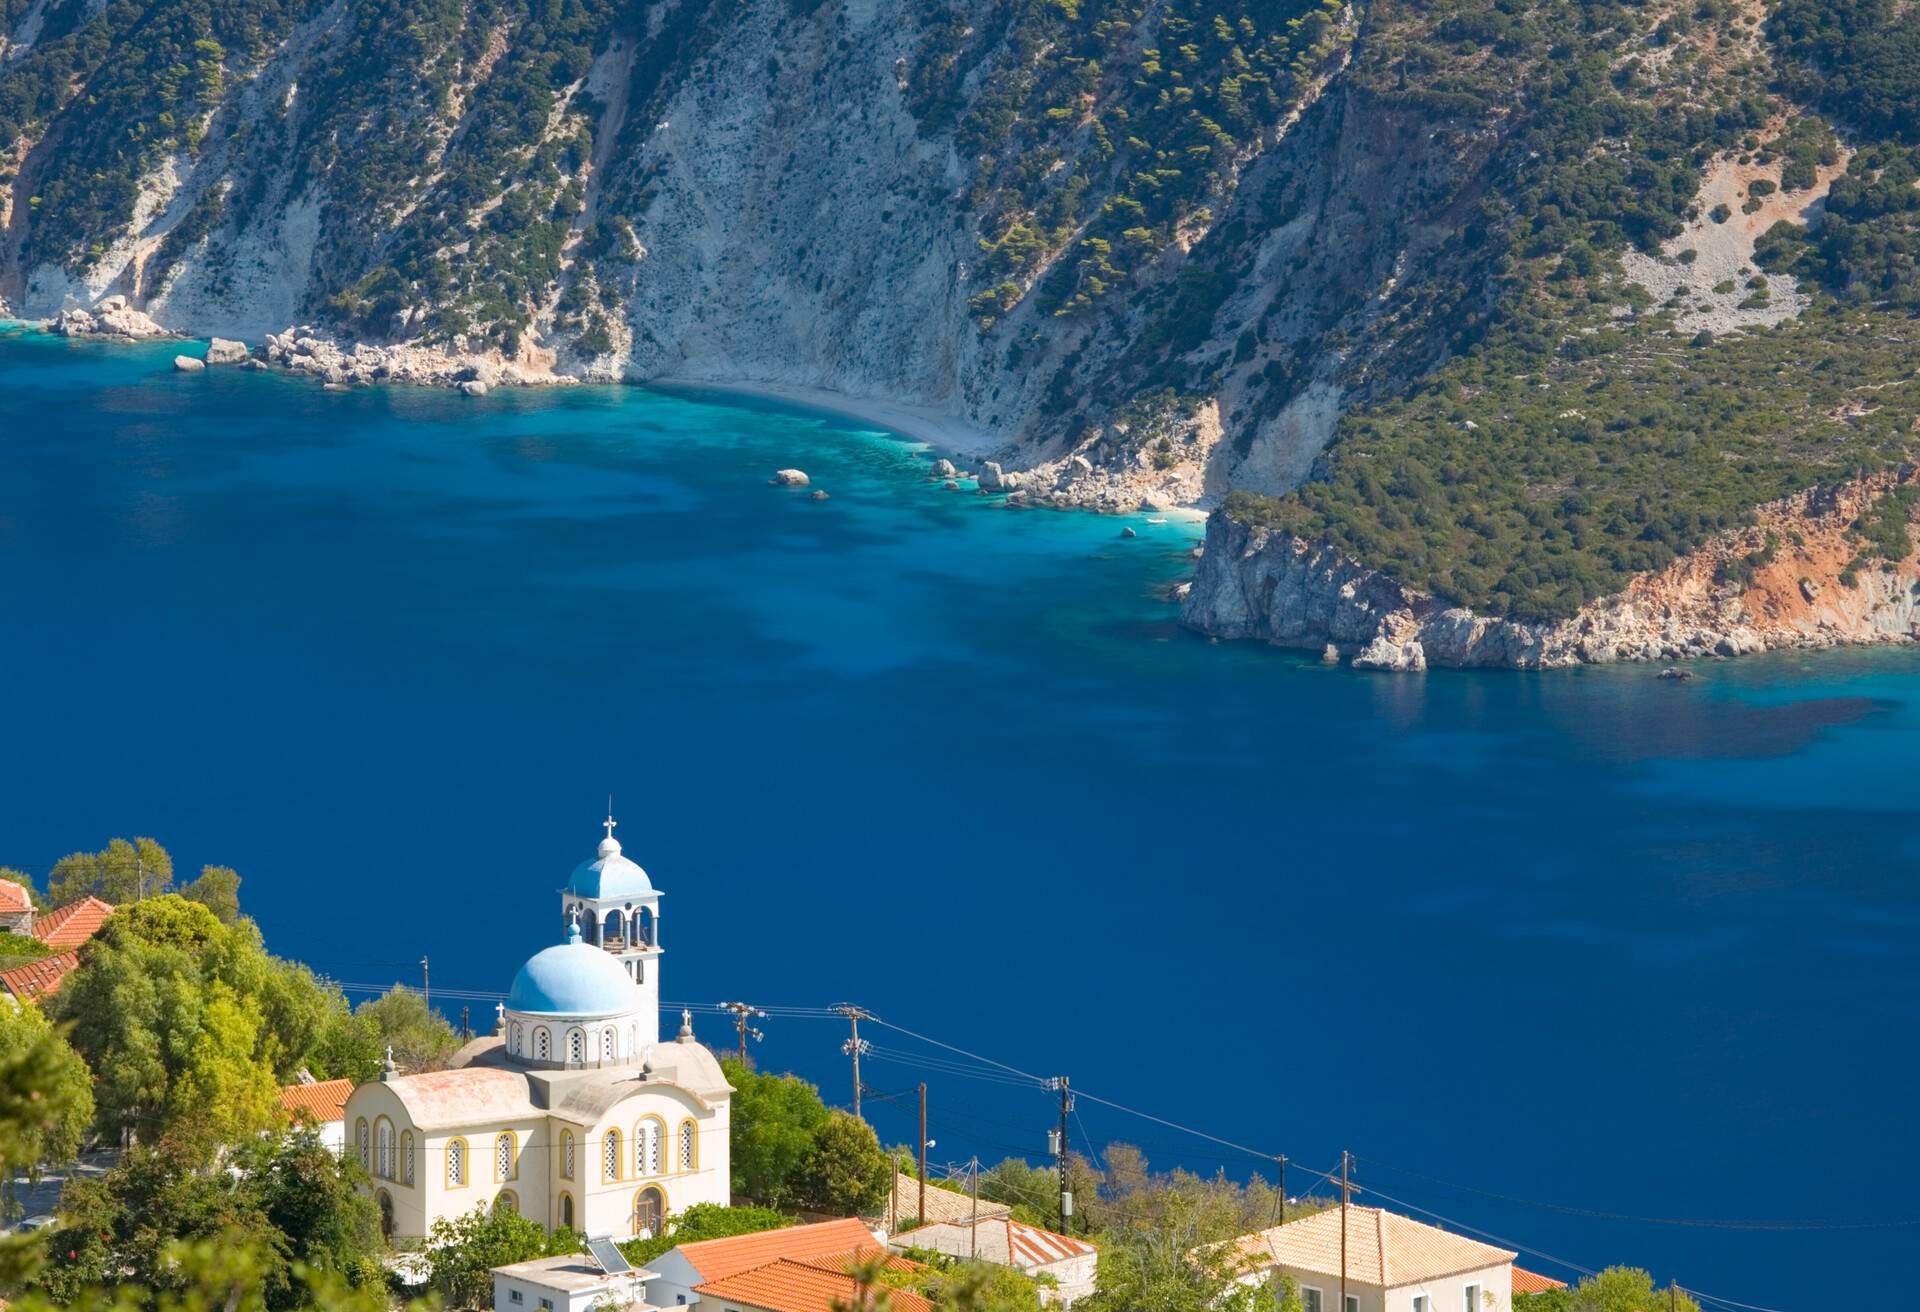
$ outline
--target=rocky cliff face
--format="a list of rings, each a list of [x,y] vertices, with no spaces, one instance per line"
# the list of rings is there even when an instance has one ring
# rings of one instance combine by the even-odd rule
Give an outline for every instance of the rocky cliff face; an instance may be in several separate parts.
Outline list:
[[[181,334],[285,339],[275,358],[335,381],[682,380],[803,387],[908,406],[952,421],[1029,478],[1036,499],[1111,508],[1208,502],[1235,485],[1279,491],[1304,477],[1348,400],[1382,384],[1367,371],[1393,350],[1427,360],[1446,349],[1404,323],[1424,280],[1460,273],[1456,228],[1485,185],[1481,167],[1496,135],[1483,112],[1436,125],[1429,109],[1379,94],[1375,47],[1419,15],[1389,3],[1252,5],[1181,0],[1071,7],[880,0],[754,5],[688,0],[553,10],[501,0],[456,11],[411,0],[392,17],[334,0],[196,1],[203,15],[146,61],[190,73],[156,116],[133,85],[145,6],[38,0],[9,33],[0,116],[18,132],[0,258],[0,293],[27,318],[94,309],[111,296]],[[102,155],[92,140],[119,95],[137,145]],[[1047,90],[1059,67],[1076,68],[1073,85]]]
[[[1534,622],[1484,617],[1405,587],[1323,545],[1241,523],[1218,511],[1210,519],[1200,570],[1183,596],[1182,621],[1209,634],[1333,652],[1358,668],[1415,671],[1431,666],[1542,669],[1580,664],[1739,655],[1777,648],[1920,641],[1920,555],[1910,551],[1900,560],[1862,563],[1860,528],[1876,508],[1899,505],[1912,531],[1920,531],[1920,512],[1888,498],[1899,489],[1914,487],[1919,474],[1912,466],[1829,489],[1806,492],[1760,508],[1755,527],[1725,535],[1562,621]]]

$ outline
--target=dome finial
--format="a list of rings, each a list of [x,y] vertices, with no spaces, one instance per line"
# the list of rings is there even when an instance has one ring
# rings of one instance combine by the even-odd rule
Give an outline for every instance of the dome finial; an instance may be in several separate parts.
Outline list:
[[[612,835],[618,823],[613,816],[613,800],[610,794],[608,805],[608,815],[603,824],[606,834],[599,846],[598,853],[603,858],[617,853],[621,850],[619,842]]]
[[[568,944],[579,944],[583,941],[579,925],[579,915],[578,908],[574,908],[569,914],[569,931],[567,940]]]

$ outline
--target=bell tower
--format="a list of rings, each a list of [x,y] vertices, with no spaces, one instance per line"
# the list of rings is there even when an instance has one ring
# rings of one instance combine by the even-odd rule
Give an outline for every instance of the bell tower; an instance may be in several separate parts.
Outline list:
[[[627,972],[638,993],[641,1031],[638,1042],[644,1046],[658,1041],[660,932],[659,894],[641,867],[623,855],[621,843],[612,835],[618,823],[610,813],[604,823],[606,834],[598,846],[596,858],[576,868],[562,892],[563,919],[569,926],[577,920],[581,942],[605,950]]]

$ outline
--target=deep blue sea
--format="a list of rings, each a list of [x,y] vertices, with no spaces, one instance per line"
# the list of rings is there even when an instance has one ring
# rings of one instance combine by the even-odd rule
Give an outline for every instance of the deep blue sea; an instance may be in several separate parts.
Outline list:
[[[592,388],[467,397],[405,389],[335,393],[272,374],[170,371],[175,346],[107,347],[16,335],[0,342],[0,861],[42,874],[59,855],[139,832],[168,844],[182,872],[231,863],[270,946],[356,984],[417,981],[423,953],[440,989],[504,990],[521,960],[560,933],[556,889],[595,845],[610,792],[626,848],[664,889],[665,995],[808,1008],[851,1000],[906,1028],[1298,1163],[1291,1185],[1352,1149],[1364,1200],[1420,1207],[1527,1247],[1537,1270],[1626,1262],[1745,1304],[1811,1310],[1836,1289],[1895,1289],[1919,1258],[1920,653],[1784,654],[1701,666],[1688,684],[1643,669],[1369,675],[1181,632],[1161,590],[1186,570],[1196,526],[1026,511],[927,482],[924,450],[848,419],[720,398]],[[1042,1152],[1054,1105],[1046,1092],[884,1055],[930,1050],[873,1025],[867,1083],[887,1095],[928,1080],[935,1161]],[[1245,1171],[1246,1155],[1082,1099],[1075,1139],[1139,1143],[1156,1164]],[[850,1097],[840,1024],[773,1014],[757,1057]],[[1588,1215],[1910,1224],[1776,1230],[1649,1224]],[[910,1140],[909,1099],[867,1101],[883,1139]],[[827,502],[766,484],[784,465],[809,470]]]

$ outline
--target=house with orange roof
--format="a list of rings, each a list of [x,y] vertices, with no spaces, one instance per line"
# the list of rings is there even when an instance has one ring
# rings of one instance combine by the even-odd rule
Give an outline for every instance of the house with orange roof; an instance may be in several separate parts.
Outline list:
[[[30,891],[16,881],[0,880],[0,931],[24,935],[32,934],[34,908]]]
[[[1376,1207],[1332,1208],[1233,1240],[1244,1263],[1245,1282],[1276,1281],[1283,1275],[1294,1280],[1305,1312],[1512,1312],[1514,1252]]]
[[[1514,1295],[1546,1293],[1555,1290],[1567,1288],[1566,1282],[1515,1266],[1512,1270],[1512,1291]]]
[[[744,1288],[729,1284],[735,1277],[783,1261],[805,1264],[824,1264],[841,1271],[852,1261],[887,1253],[867,1224],[855,1219],[843,1219],[682,1244],[652,1262],[658,1276],[649,1287],[649,1299],[658,1306],[669,1307],[700,1302],[702,1286],[733,1289],[744,1294]],[[735,1307],[759,1305],[736,1301]]]
[[[345,1106],[354,1088],[353,1081],[345,1078],[314,1082],[309,1078],[299,1083],[282,1087],[279,1092],[280,1104],[291,1122],[311,1124],[318,1130],[321,1141],[337,1153],[344,1154],[346,1150]]]
[[[92,937],[114,912],[115,906],[90,895],[38,918],[32,929],[33,936],[55,951],[75,949]]]
[[[864,1306],[861,1285],[848,1270],[854,1258],[847,1254],[838,1259],[815,1259],[807,1262],[784,1258],[697,1286],[701,1312],[833,1312],[838,1309]],[[895,1312],[932,1312],[933,1303],[919,1295],[903,1289],[887,1288],[888,1305]],[[650,1289],[650,1295],[657,1299],[658,1293]]]
[[[56,991],[64,979],[78,964],[77,952],[64,951],[0,972],[0,987],[11,998],[17,1001],[33,1001]]]

